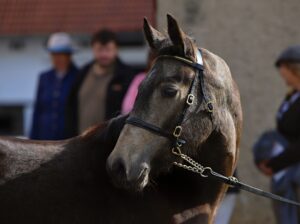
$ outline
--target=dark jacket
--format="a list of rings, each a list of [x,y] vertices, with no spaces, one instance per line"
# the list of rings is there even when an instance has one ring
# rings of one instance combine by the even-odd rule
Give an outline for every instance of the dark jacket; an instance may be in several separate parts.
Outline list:
[[[64,131],[65,119],[65,104],[71,88],[77,74],[78,70],[72,63],[66,75],[61,79],[56,76],[56,71],[52,69],[41,74],[39,80],[36,99],[34,109],[32,127],[30,135],[30,139],[45,140],[58,140],[66,138]]]
[[[115,71],[112,79],[109,84],[107,88],[106,99],[106,105],[105,120],[109,119],[119,114],[124,96],[134,76],[134,70],[130,67],[124,64],[118,59],[117,59],[115,67]],[[78,108],[79,104],[78,100],[78,96],[81,87],[84,82],[91,67],[95,62],[93,61],[83,67],[80,71],[74,84],[70,94],[68,100],[66,107],[66,127],[65,131],[68,137],[72,137],[79,134],[79,130],[78,126],[79,122]]]
[[[268,166],[272,168],[274,172],[279,171],[300,161],[300,97],[292,103],[288,109],[288,110],[283,113],[277,120],[277,128],[280,133],[288,140],[289,144],[283,153],[275,157],[269,161]],[[286,100],[288,100],[288,96]]]

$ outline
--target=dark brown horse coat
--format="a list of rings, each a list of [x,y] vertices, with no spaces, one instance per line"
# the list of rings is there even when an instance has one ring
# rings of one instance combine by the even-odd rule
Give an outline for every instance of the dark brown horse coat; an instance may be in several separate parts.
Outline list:
[[[168,175],[162,176],[150,187],[142,193],[137,194],[119,190],[112,185],[106,171],[106,159],[114,147],[120,132],[124,124],[125,117],[121,117],[112,121],[109,125],[105,124],[91,129],[82,135],[66,141],[52,142],[43,142],[23,140],[3,137],[0,141],[0,224],[16,224],[23,223],[38,224],[43,223],[48,224],[103,223],[107,224],[112,223],[136,224],[141,223],[171,223],[172,215],[198,205],[199,177],[182,170],[176,170]]]

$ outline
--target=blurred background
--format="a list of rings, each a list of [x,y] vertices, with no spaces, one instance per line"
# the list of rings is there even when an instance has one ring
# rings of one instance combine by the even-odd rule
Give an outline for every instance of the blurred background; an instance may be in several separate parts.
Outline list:
[[[144,68],[146,62],[147,50],[144,41],[141,26],[143,17],[146,16],[152,21],[156,21],[155,16],[155,1],[121,1],[95,0],[79,1],[57,0],[48,1],[42,0],[0,0],[0,65],[1,69],[0,76],[0,134],[28,135],[30,131],[33,104],[36,91],[39,74],[51,66],[46,46],[48,37],[51,33],[64,31],[71,34],[76,46],[77,51],[74,55],[74,61],[80,67],[92,59],[92,53],[90,49],[90,38],[93,33],[102,28],[109,28],[116,32],[120,47],[119,55],[126,62],[138,69]]]
[[[231,69],[232,73],[240,88],[244,115],[244,127],[239,165],[239,175],[242,180],[252,185],[268,189],[268,179],[259,173],[253,163],[251,148],[254,142],[263,131],[275,127],[275,114],[287,90],[274,67],[274,62],[279,53],[286,47],[300,42],[299,16],[300,4],[298,0],[272,0],[266,1],[254,0],[250,1],[230,0],[225,1],[209,0],[121,0],[87,0],[83,1],[55,0],[0,0],[0,134],[27,136],[30,130],[31,120],[39,73],[50,66],[50,60],[46,49],[47,38],[51,33],[63,31],[71,34],[77,49],[74,60],[79,67],[91,60],[90,39],[91,34],[101,28],[109,28],[116,32],[120,48],[119,54],[121,59],[138,71],[146,68],[147,50],[141,30],[143,17],[147,17],[157,29],[164,30],[166,26],[166,14],[170,13],[177,18],[184,30],[196,39],[199,46],[206,48],[225,59]],[[235,209],[231,223],[275,223],[271,208],[271,202],[267,199],[251,195],[243,192],[238,197],[238,203]]]

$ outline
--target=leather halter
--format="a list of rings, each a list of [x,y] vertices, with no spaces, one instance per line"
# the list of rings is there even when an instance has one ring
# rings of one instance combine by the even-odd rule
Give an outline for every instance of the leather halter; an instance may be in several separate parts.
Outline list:
[[[167,55],[162,55],[157,58],[157,60],[161,58],[168,58],[176,60],[182,62],[196,70],[196,73],[189,88],[188,94],[186,97],[186,102],[182,112],[174,129],[173,133],[166,132],[162,128],[158,127],[139,118],[130,116],[126,121],[126,123],[149,131],[159,136],[167,137],[172,143],[172,153],[182,158],[189,165],[181,164],[183,163],[174,162],[174,165],[190,171],[201,175],[201,177],[205,178],[209,177],[217,181],[258,195],[271,199],[279,201],[300,207],[300,203],[262,190],[258,188],[251,186],[240,181],[236,178],[232,176],[228,177],[216,172],[209,167],[205,167],[200,164],[194,160],[190,157],[186,155],[181,152],[181,148],[186,142],[185,140],[180,138],[182,133],[182,124],[188,109],[194,102],[195,98],[194,92],[196,87],[195,81],[197,78],[199,79],[202,96],[206,104],[206,111],[212,114],[213,110],[213,105],[206,93],[204,87],[203,59],[200,51],[201,50],[197,51],[196,63],[190,60],[182,57]]]
[[[196,63],[186,58],[181,57],[177,56],[165,55],[158,56],[156,60],[162,59],[163,58],[167,58],[179,61],[195,69],[196,73],[189,88],[188,95],[187,93],[185,104],[183,110],[180,115],[176,125],[172,133],[170,133],[160,128],[139,118],[130,116],[126,121],[127,124],[130,124],[149,131],[157,135],[165,137],[169,139],[173,143],[173,147],[180,145],[181,146],[187,142],[180,138],[182,131],[182,124],[188,110],[189,106],[193,105],[195,100],[195,96],[194,94],[196,87],[195,81],[198,77],[200,84],[200,88],[201,94],[206,105],[206,111],[211,114],[213,111],[213,106],[212,102],[209,98],[204,88],[204,83],[203,62],[202,55],[199,49],[196,56]]]

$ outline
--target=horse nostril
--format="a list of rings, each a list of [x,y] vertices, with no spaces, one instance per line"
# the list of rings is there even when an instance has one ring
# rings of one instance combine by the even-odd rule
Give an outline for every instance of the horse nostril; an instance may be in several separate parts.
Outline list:
[[[112,164],[111,171],[114,175],[124,177],[126,176],[126,170],[124,162],[124,161],[120,158],[118,159]]]

